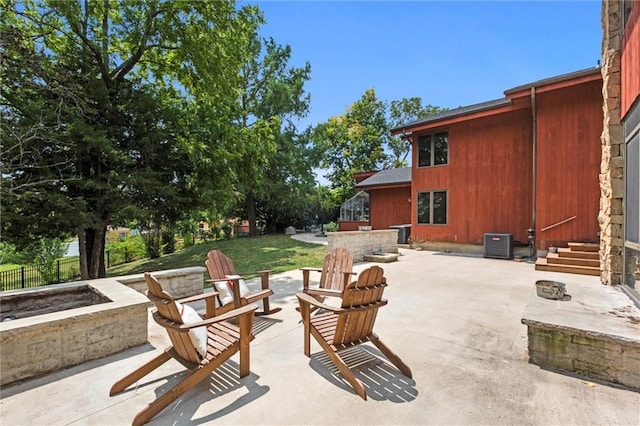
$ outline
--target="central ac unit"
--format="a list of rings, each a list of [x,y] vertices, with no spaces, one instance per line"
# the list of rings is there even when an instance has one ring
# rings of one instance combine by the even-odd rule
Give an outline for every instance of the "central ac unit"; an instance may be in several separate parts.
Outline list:
[[[484,233],[484,257],[488,258],[505,259],[513,259],[513,234],[500,234]]]

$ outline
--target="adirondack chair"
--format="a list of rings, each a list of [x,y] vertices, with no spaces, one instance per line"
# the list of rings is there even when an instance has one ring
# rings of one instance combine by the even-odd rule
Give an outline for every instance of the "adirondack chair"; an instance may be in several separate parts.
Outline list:
[[[207,259],[205,262],[210,278],[207,282],[213,283],[218,293],[218,300],[221,306],[218,309],[223,312],[236,308],[248,303],[250,304],[262,300],[263,304],[263,310],[256,312],[256,315],[268,315],[276,313],[282,310],[282,308],[270,308],[269,297],[273,295],[273,291],[269,287],[269,270],[265,270],[253,272],[248,272],[243,274],[257,273],[260,275],[261,283],[261,290],[254,292],[249,291],[245,284],[241,274],[237,273],[232,260],[228,257],[218,250],[210,250],[207,255]],[[220,294],[230,292],[232,297],[222,298]]]
[[[253,340],[252,325],[256,305],[246,305],[217,316],[214,300],[215,293],[208,293],[175,301],[167,292],[163,291],[158,280],[149,273],[145,273],[145,279],[148,286],[147,296],[156,306],[153,315],[154,320],[167,330],[172,345],[156,357],[114,384],[110,391],[110,397],[119,393],[172,358],[193,372],[137,414],[133,421],[133,425],[140,425],[148,422],[170,404],[201,381],[210,376],[212,372],[237,352],[240,352],[239,377],[246,377],[250,372],[250,357],[249,342]],[[190,306],[181,304],[206,299],[206,319],[199,317],[195,310],[190,310],[200,321],[189,323],[183,309]],[[191,335],[196,332],[204,339],[202,345]],[[237,326],[227,321],[236,318]]]
[[[308,294],[302,293],[297,294],[304,327],[304,352],[306,356],[310,357],[310,336],[313,336],[357,394],[366,400],[366,392],[363,383],[357,378],[340,357],[339,352],[345,349],[370,341],[406,376],[412,378],[411,369],[394,353],[385,345],[373,331],[378,309],[388,303],[382,297],[384,289],[387,285],[383,269],[378,266],[373,266],[360,273],[358,280],[350,283],[345,287],[342,293],[342,305],[338,308],[319,303],[315,298]],[[313,306],[322,309],[321,313],[313,316],[310,313]]]
[[[352,272],[353,266],[353,257],[345,247],[339,247],[334,249],[325,256],[322,269],[313,268],[307,267],[301,268],[303,275],[303,292],[312,295],[319,301],[323,301],[325,296],[340,296],[343,290],[349,281],[352,275],[356,274]],[[320,272],[321,274],[318,287],[310,287],[310,272]]]

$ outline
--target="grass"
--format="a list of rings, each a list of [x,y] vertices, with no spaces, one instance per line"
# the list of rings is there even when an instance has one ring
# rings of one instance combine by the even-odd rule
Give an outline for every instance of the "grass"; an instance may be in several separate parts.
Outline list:
[[[168,255],[164,255],[156,259],[146,259],[116,266],[108,269],[107,276],[112,277],[147,272],[197,266],[203,267],[208,251],[215,249],[221,250],[227,256],[232,259],[238,273],[243,273],[248,279],[256,275],[249,272],[261,270],[271,270],[273,274],[305,267],[321,267],[323,259],[326,253],[326,246],[302,242],[285,235],[268,235],[252,238],[240,238],[200,243]]]

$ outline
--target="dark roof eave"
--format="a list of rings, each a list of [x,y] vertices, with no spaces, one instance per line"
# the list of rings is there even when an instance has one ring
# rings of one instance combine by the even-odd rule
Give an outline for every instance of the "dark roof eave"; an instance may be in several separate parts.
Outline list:
[[[502,98],[490,101],[457,108],[433,115],[420,120],[417,120],[395,128],[391,129],[391,135],[403,132],[408,128],[444,120],[472,114],[497,108],[512,104],[511,100],[506,98]]]
[[[529,89],[533,87],[537,87],[571,80],[597,73],[601,73],[601,68],[598,66],[589,68],[548,78],[540,80],[505,90],[503,94],[507,95]]]

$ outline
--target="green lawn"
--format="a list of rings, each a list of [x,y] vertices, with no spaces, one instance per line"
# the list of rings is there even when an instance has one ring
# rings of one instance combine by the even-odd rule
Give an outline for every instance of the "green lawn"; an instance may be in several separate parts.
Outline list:
[[[197,244],[168,255],[164,255],[157,259],[146,259],[116,266],[107,270],[107,276],[111,277],[146,272],[197,266],[205,267],[206,253],[213,249],[218,249],[233,260],[236,269],[239,273],[263,270],[270,270],[275,273],[298,269],[305,266],[314,267],[321,267],[327,248],[323,245],[301,242],[284,235],[268,235],[252,238],[238,238]],[[246,275],[251,277],[256,275]]]

